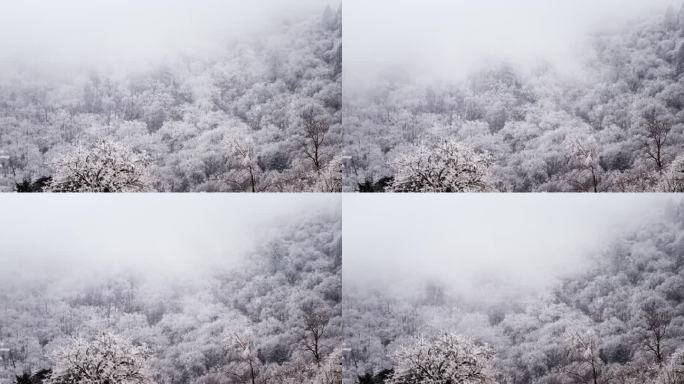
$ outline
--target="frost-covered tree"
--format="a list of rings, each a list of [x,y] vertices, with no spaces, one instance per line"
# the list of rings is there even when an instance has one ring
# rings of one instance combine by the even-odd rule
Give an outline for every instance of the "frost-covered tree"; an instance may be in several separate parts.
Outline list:
[[[575,364],[570,364],[565,371],[572,378],[581,382],[588,379],[594,384],[602,383],[601,378],[604,368],[604,363],[600,356],[600,340],[595,330],[590,329],[586,330],[575,329],[569,330],[566,339],[570,347],[570,353],[576,360]]]
[[[149,162],[146,155],[134,151],[127,145],[107,139],[102,139],[89,146],[80,144],[61,155],[54,158],[50,165],[54,172],[48,186],[48,190],[55,192],[139,192],[151,190],[151,179],[147,169]]]
[[[261,191],[260,184],[263,171],[259,164],[255,152],[253,140],[239,140],[235,139],[230,144],[230,156],[233,163],[233,171],[228,181],[240,188],[245,188],[252,192],[256,192]]]
[[[669,166],[663,177],[663,181],[661,183],[661,187],[664,191],[671,192],[684,192],[684,156],[678,156]]]
[[[494,376],[490,366],[492,351],[489,347],[477,345],[470,340],[454,334],[446,334],[430,339],[420,338],[413,340],[411,344],[400,348],[393,356],[395,363],[394,372],[388,383],[393,384],[433,384],[456,383],[487,384],[495,383]]]
[[[575,173],[570,173],[569,182],[574,185],[580,190],[584,190],[588,184],[589,189],[594,192],[598,192],[599,185],[602,171],[597,153],[597,146],[595,141],[591,138],[584,141],[576,138],[572,140],[569,145],[570,157],[570,162],[577,166],[579,170]]]
[[[260,374],[262,364],[257,355],[253,340],[248,336],[235,334],[231,336],[229,348],[231,352],[236,358],[233,364],[231,364],[227,370],[228,375],[239,380],[245,380],[252,384],[256,384]]]
[[[153,382],[149,374],[147,361],[149,354],[148,350],[143,346],[136,346],[125,338],[108,333],[101,333],[92,340],[77,339],[73,343],[58,349],[51,355],[54,365],[51,376],[47,381],[48,384],[110,384],[114,383],[127,384],[145,384]]]
[[[317,191],[324,192],[342,192],[342,162],[340,156],[335,156],[320,172],[317,176],[317,182],[315,188]]]
[[[468,146],[454,140],[446,140],[434,146],[420,145],[411,152],[397,157],[392,164],[395,171],[395,176],[390,188],[393,192],[483,192],[493,190],[488,170],[488,161],[485,155],[476,152]]]
[[[341,348],[336,348],[326,359],[325,363],[320,366],[315,378],[315,384],[342,384],[342,353]]]
[[[668,363],[662,369],[658,379],[658,384],[684,384],[684,349],[680,348],[673,353],[670,358]]]

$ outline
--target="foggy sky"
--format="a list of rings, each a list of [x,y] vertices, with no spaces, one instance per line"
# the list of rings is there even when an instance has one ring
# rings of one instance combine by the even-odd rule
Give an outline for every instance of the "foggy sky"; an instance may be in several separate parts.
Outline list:
[[[268,0],[250,1],[228,0],[67,0],[59,1],[25,0],[20,1],[0,0],[0,68],[17,65],[49,72],[58,72],[68,70],[108,70],[125,68],[137,69],[142,66],[155,64],[166,59],[174,59],[178,54],[197,56],[207,55],[230,38],[244,39],[255,33],[269,29],[291,17],[312,12],[321,14],[328,0]]]
[[[345,92],[364,85],[372,87],[372,80],[398,69],[405,71],[413,78],[428,81],[458,80],[491,60],[507,60],[515,64],[536,65],[543,61],[548,62],[567,74],[581,73],[583,56],[587,54],[587,37],[598,28],[610,28],[627,22],[638,16],[654,14],[662,15],[670,0],[458,0],[344,0],[344,62]]]
[[[218,267],[231,267],[272,233],[286,227],[288,222],[304,218],[315,212],[339,212],[340,199],[336,196],[300,194],[262,194],[255,196],[228,194],[215,195],[199,194],[144,194],[98,195],[94,194],[62,195],[53,194],[25,196],[9,194],[0,199],[0,274],[29,271],[58,275],[82,274],[85,279],[92,274],[100,274],[118,271],[132,271],[145,274],[171,276],[195,276]]]
[[[477,295],[491,289],[503,291],[542,291],[567,274],[581,271],[624,230],[639,225],[655,214],[660,214],[676,197],[665,195],[641,194],[607,195],[558,194],[552,195],[530,194],[511,195],[469,194],[458,195],[385,195],[381,196],[347,195],[344,199],[343,241],[344,257],[343,270],[344,288],[355,286],[411,295],[427,281],[437,281],[451,288],[456,294]]]

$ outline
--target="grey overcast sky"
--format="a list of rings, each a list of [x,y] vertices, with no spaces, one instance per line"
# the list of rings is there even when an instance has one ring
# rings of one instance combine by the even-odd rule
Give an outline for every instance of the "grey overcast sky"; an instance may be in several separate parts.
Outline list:
[[[401,69],[422,80],[458,80],[490,59],[510,61],[517,64],[535,64],[546,61],[569,73],[576,73],[586,52],[585,46],[588,35],[599,28],[609,28],[645,15],[662,15],[668,4],[679,5],[671,0],[420,0],[344,0],[344,62],[345,90],[349,91],[363,85],[371,85],[373,79],[392,70]]]
[[[586,261],[612,242],[619,231],[642,223],[652,214],[659,214],[677,198],[670,195],[636,194],[585,195],[581,194],[533,194],[501,195],[483,194],[443,195],[426,194],[422,195],[344,195],[343,244],[344,254],[343,277],[345,285],[396,290],[413,290],[426,280],[436,280],[449,285],[458,292],[467,294],[481,290],[479,284],[489,280],[501,283],[500,289],[520,288],[528,290],[542,290],[564,274],[580,270],[587,265]]]
[[[8,194],[0,200],[0,272],[38,270],[59,273],[77,272],[86,274],[131,269],[141,272],[175,276],[203,272],[218,265],[230,266],[272,231],[278,231],[290,221],[304,218],[311,213],[320,212],[340,213],[340,196],[307,194],[261,194],[252,196],[232,194],[139,194],[97,195],[91,194],[69,195],[53,194],[26,196]]]
[[[326,4],[336,4],[327,0],[260,0],[256,1],[224,0],[65,0],[55,1],[32,0],[0,0],[0,64],[19,64],[53,72],[68,69],[115,69],[123,66],[135,68],[169,58],[174,58],[176,54],[204,55],[229,38],[242,38],[269,28],[295,15],[311,12],[322,13]]]

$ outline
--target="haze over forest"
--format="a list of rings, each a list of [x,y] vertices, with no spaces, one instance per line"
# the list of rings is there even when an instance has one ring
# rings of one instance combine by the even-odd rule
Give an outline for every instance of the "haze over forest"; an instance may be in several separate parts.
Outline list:
[[[309,191],[332,192],[341,189],[339,143],[341,132],[341,4],[315,0],[282,1],[276,0],[247,4],[235,1],[202,0],[190,3],[180,1],[160,2],[66,0],[57,4],[38,4],[34,1],[0,4],[0,190],[26,192],[216,191],[220,192]]]
[[[446,380],[480,383],[675,383],[681,379],[684,333],[682,260],[684,200],[671,195],[551,195],[537,196],[527,195],[465,195],[456,200],[444,195],[420,195],[345,199],[343,296],[344,342],[349,351],[344,360],[344,379],[352,383],[437,383]]]
[[[35,198],[8,198],[0,201],[5,220],[0,226],[3,237],[3,257],[0,277],[0,383],[50,383],[95,380],[135,383],[292,383],[331,384],[340,381],[341,267],[341,218],[339,196],[271,195],[258,198],[238,198],[228,195],[204,197],[185,195],[120,195],[110,199],[102,195],[51,197],[41,194]],[[36,224],[37,215],[45,219]]]
[[[344,112],[345,191],[390,192],[615,192],[682,191],[682,89],[684,10],[678,2],[637,0],[561,1],[526,0],[513,2],[490,0],[477,2],[432,0],[424,3],[379,1],[369,5],[353,0],[347,3],[344,66],[345,87]],[[385,28],[373,28],[376,15],[383,15]]]

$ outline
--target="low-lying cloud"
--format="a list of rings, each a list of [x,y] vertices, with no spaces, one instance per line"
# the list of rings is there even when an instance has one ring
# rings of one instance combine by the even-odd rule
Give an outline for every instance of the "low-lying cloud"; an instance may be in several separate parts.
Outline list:
[[[253,34],[267,31],[292,17],[311,12],[322,12],[326,4],[326,0],[263,0],[252,2],[233,0],[199,0],[195,1],[175,0],[79,0],[47,1],[36,0],[16,1],[2,0],[0,4],[0,64],[30,68],[53,73],[68,70],[105,70],[137,68],[187,54],[197,58],[209,54],[232,38],[244,39]]]
[[[347,0],[345,4],[344,21],[344,53],[345,89],[350,90],[370,84],[376,79],[398,70],[404,71],[413,78],[431,81],[459,80],[491,61],[504,61],[526,66],[548,63],[567,73],[581,72],[582,63],[590,53],[587,45],[593,32],[602,29],[609,29],[639,17],[664,14],[665,8],[672,0],[522,0],[518,1],[500,0],[427,0],[423,1],[405,0]]]
[[[600,257],[602,251],[611,245],[623,231],[646,223],[651,215],[661,214],[676,198],[666,195],[543,195],[533,194],[496,196],[484,194],[454,196],[429,195],[349,196],[344,198],[344,274],[345,285],[387,290],[412,295],[424,283],[430,281],[443,284],[460,294],[475,296],[490,293],[503,295],[517,291],[543,291],[564,276],[585,270],[594,257]]]
[[[240,262],[272,234],[285,228],[290,222],[323,212],[335,213],[339,208],[339,196],[297,194],[247,196],[227,195],[124,195],[115,196],[103,195],[66,195],[8,196],[0,200],[2,252],[0,259],[0,278],[26,272],[62,277],[75,275],[87,279],[97,274],[132,271],[138,274],[171,277],[195,277],[219,268],[231,268]]]

